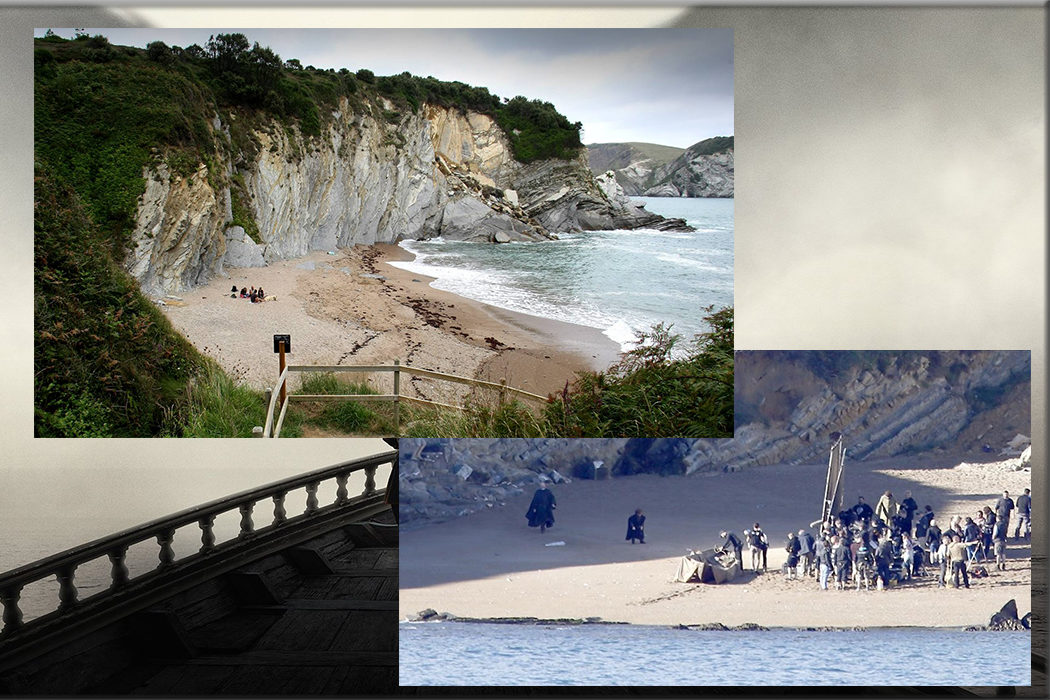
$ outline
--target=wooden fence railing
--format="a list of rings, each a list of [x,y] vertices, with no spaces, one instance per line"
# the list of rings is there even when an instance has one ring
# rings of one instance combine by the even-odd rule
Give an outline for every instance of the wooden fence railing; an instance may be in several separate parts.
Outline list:
[[[189,569],[199,576],[209,562],[225,559],[228,566],[234,558],[218,556],[235,548],[261,541],[273,534],[272,540],[280,540],[283,533],[293,530],[308,532],[355,507],[379,511],[385,490],[376,488],[375,473],[383,463],[397,469],[397,450],[384,453],[331,466],[224,497],[73,548],[0,575],[0,600],[3,606],[3,627],[0,631],[0,651],[6,642],[35,626],[64,617],[90,603],[99,603],[108,598],[119,598],[132,588],[156,588],[158,582]],[[24,623],[19,601],[24,586],[55,576],[59,585],[57,609]],[[75,577],[78,566],[107,557],[110,564],[110,584],[108,588],[83,600],[79,599]],[[129,547],[152,540],[156,542],[159,563],[153,571],[130,578],[126,558]],[[199,528],[201,545],[198,552],[176,561],[173,543],[176,529],[195,525]],[[234,512],[239,515],[239,534],[218,544],[213,527],[217,516]],[[284,507],[288,494],[299,489],[305,489],[306,505],[303,514],[290,515]],[[273,513],[267,526],[255,527],[253,513],[259,503],[268,500],[273,502]],[[319,504],[317,493],[321,484],[334,481],[336,488],[334,502],[326,505]],[[364,471],[365,481],[361,494],[350,496],[347,486],[350,475]]]
[[[434,406],[455,410],[464,410],[463,407],[403,395],[400,391],[400,378],[402,373],[498,391],[498,404],[503,405],[509,394],[531,400],[546,403],[548,398],[524,390],[508,386],[505,379],[498,383],[475,379],[403,365],[396,359],[392,365],[357,365],[321,366],[289,365],[281,372],[276,386],[272,388],[264,427],[255,429],[258,437],[279,437],[289,405],[292,401],[313,401],[352,400],[370,402],[388,402],[394,405],[395,432],[400,432],[400,402]],[[288,380],[291,372],[374,373],[393,372],[393,394],[292,394],[287,391]]]

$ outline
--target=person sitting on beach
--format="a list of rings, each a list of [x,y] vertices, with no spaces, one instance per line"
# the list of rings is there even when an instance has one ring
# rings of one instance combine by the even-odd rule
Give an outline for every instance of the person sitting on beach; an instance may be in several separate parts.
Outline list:
[[[738,563],[742,564],[742,543],[738,537],[733,532],[729,532],[722,530],[719,535],[726,539],[719,549],[723,552],[728,552],[731,548]]]
[[[548,490],[546,479],[541,477],[540,487],[535,492],[526,515],[529,527],[539,527],[541,533],[553,526],[554,522],[553,510],[556,509],[556,500],[553,494]]]
[[[265,298],[265,293],[262,287],[257,288],[257,295],[260,300],[264,300]]]
[[[1030,488],[1025,488],[1023,494],[1018,497],[1015,504],[1015,508],[1018,514],[1017,525],[1014,534],[1014,539],[1021,539],[1022,537],[1026,540],[1030,539],[1031,523],[1031,507]],[[1008,532],[1008,521],[1004,526]]]
[[[796,578],[799,559],[800,544],[795,532],[789,532],[787,542],[784,549],[787,553],[786,569],[787,579]]]
[[[238,292],[238,287],[237,289],[236,285],[233,285],[231,289],[231,292],[235,294]]]
[[[242,287],[240,291],[240,294],[241,298],[247,298],[248,296],[248,292],[247,288],[243,287]]]
[[[636,539],[640,541],[644,545],[644,528],[645,517],[641,509],[636,509],[633,515],[629,516],[626,538],[624,539],[630,540],[631,544],[634,544]]]
[[[763,571],[767,568],[766,564],[768,545],[768,541],[765,534],[761,529],[759,523],[756,522],[750,531],[745,530],[749,548],[751,552],[752,566],[754,571],[758,572],[760,560]]]
[[[888,527],[891,523],[892,517],[897,514],[898,509],[898,505],[891,492],[887,490],[880,499],[875,510],[875,517]]]

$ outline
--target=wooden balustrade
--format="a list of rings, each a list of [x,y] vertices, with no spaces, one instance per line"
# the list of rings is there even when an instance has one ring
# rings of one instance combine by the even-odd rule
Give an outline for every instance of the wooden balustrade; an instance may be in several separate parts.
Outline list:
[[[366,479],[360,497],[371,497],[376,494],[375,475],[378,466],[390,463],[392,470],[397,468],[397,451],[384,453],[327,467],[221,498],[73,548],[4,573],[0,575],[0,603],[3,607],[1,641],[11,638],[37,621],[24,622],[19,603],[24,586],[55,576],[59,585],[57,609],[42,616],[43,620],[65,615],[81,607],[86,600],[94,601],[119,593],[140,580],[161,575],[187,561],[214,556],[226,546],[236,542],[250,540],[269,532],[320,517],[351,502],[347,484],[352,473],[363,471]],[[106,556],[110,563],[110,586],[84,600],[80,599],[76,584],[76,571],[79,566]],[[156,540],[158,563],[156,570],[131,578],[127,564],[128,547]],[[173,545],[175,534],[180,527],[198,526],[201,533],[201,546],[198,552],[177,561]],[[215,517],[228,513],[240,513],[240,533],[224,543],[217,544],[214,528]],[[284,506],[288,492],[304,488],[307,495],[306,509],[301,515],[289,517]],[[273,500],[274,510],[271,523],[257,529],[252,517],[256,503]],[[333,480],[336,486],[335,502],[321,506],[317,496],[320,485]]]

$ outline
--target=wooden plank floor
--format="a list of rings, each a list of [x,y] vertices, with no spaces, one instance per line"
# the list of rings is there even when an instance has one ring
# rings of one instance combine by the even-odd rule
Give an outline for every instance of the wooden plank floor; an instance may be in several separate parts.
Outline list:
[[[278,603],[248,603],[231,613],[187,632],[194,651],[186,658],[144,660],[137,668],[92,690],[101,693],[171,696],[361,694],[371,695],[397,692],[397,614],[398,554],[396,528],[393,535],[376,537],[375,530],[324,553],[333,573],[289,575],[282,570]],[[395,544],[379,544],[384,539]]]

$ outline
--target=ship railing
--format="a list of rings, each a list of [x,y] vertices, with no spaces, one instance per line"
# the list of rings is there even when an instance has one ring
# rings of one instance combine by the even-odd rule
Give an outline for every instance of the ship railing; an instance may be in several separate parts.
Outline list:
[[[77,611],[112,599],[125,602],[132,589],[155,588],[166,579],[191,571],[197,574],[219,563],[228,568],[247,555],[264,552],[264,544],[309,535],[349,512],[378,513],[386,509],[384,489],[376,489],[376,468],[385,464],[397,469],[397,450],[344,462],[230,495],[78,546],[0,574],[0,598],[3,608],[0,650],[8,642],[15,643],[33,628],[67,618]],[[51,578],[58,579],[57,608],[26,622],[20,606],[20,595],[26,586]],[[83,599],[79,597],[76,580],[77,568],[108,557],[110,582],[108,588]],[[130,546],[155,543],[158,562],[153,570],[134,576],[130,576],[127,557]],[[179,529],[199,530],[200,546],[197,552],[178,559],[173,544]],[[215,520],[225,514],[239,519],[238,533],[218,543]],[[264,502],[272,502],[272,514],[267,516],[269,523],[260,526],[255,525],[256,507]],[[300,514],[289,514],[285,503],[294,491],[297,502],[301,498],[305,490],[305,510]],[[364,483],[360,494],[352,496],[347,488],[350,477],[357,472],[364,472]],[[323,484],[326,494],[335,486],[334,501],[323,506],[319,501],[318,492]]]
[[[474,379],[400,364],[398,359],[390,365],[341,365],[333,366],[289,365],[282,371],[274,388],[269,390],[270,396],[265,424],[255,430],[258,437],[279,437],[290,403],[310,401],[345,401],[378,402],[393,403],[395,432],[400,434],[400,404],[404,402],[418,405],[463,411],[464,407],[405,395],[401,391],[401,373],[496,391],[498,398],[498,405],[502,406],[510,397],[518,397],[534,402],[547,403],[549,398],[507,385],[506,379],[496,382]],[[288,389],[288,383],[291,373],[379,373],[388,372],[393,374],[393,390],[391,394],[292,394]]]

